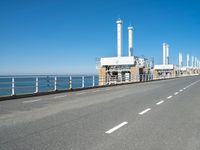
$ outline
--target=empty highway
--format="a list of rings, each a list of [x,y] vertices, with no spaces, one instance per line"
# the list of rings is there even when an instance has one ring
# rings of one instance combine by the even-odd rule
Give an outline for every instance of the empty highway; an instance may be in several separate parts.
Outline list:
[[[0,101],[0,150],[200,150],[200,76],[193,76],[159,81],[100,88],[64,93],[5,101]]]

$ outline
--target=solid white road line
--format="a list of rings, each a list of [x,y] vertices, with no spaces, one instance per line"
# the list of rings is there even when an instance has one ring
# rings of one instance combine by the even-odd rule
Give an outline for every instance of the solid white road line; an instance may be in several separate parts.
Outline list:
[[[175,92],[174,95],[178,95],[179,92]]]
[[[101,91],[99,90],[95,90],[91,92],[93,92],[93,93]]]
[[[167,99],[170,99],[174,96],[168,96]]]
[[[113,88],[107,88],[104,90],[108,91],[112,89]]]
[[[86,92],[79,92],[81,93],[76,93],[76,95],[79,95],[86,94]]]
[[[59,95],[61,96],[56,96],[54,97],[55,99],[60,98],[66,97],[66,95]]]
[[[161,101],[156,103],[156,105],[159,105],[163,103],[164,101],[162,99]]]
[[[37,99],[33,100],[24,101],[21,103],[30,103],[40,101],[42,99]]]
[[[116,126],[109,130],[104,133],[109,134],[110,134],[122,127],[127,124],[129,123],[127,122],[122,122],[122,123]]]
[[[152,109],[150,108],[148,108],[143,111],[138,114],[141,115],[142,115],[146,113]]]

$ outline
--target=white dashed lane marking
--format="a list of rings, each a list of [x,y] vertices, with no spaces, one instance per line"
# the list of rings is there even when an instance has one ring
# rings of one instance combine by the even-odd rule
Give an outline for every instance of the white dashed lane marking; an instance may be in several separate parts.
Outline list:
[[[159,105],[163,103],[165,101],[161,100],[160,102],[156,103],[156,105]]]
[[[175,92],[174,95],[178,95],[179,93],[180,92]]]
[[[141,115],[142,115],[146,113],[152,109],[150,108],[148,108],[143,111],[138,114]]]
[[[110,134],[122,127],[127,124],[129,123],[127,122],[122,122],[122,123],[116,126],[109,130],[104,133],[109,134]]]
[[[170,99],[174,96],[168,96],[167,99]]]

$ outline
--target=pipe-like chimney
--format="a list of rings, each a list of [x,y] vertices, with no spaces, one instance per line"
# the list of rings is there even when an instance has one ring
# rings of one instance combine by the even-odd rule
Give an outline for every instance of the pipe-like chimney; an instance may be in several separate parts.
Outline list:
[[[194,66],[194,56],[192,56],[191,65],[193,69]]]
[[[188,53],[187,55],[187,67],[189,67],[190,63],[189,64],[190,61],[190,57]]]
[[[182,67],[182,53],[179,53],[179,67]]]
[[[163,43],[163,65],[166,65],[166,43]]]
[[[170,45],[166,44],[166,65],[170,64],[169,63],[169,46]]]
[[[134,27],[130,26],[128,28],[128,56],[133,56],[133,28]]]
[[[121,19],[119,19],[116,21],[117,27],[117,50],[118,54],[117,52],[118,57],[121,57],[122,55],[122,25],[123,23]]]

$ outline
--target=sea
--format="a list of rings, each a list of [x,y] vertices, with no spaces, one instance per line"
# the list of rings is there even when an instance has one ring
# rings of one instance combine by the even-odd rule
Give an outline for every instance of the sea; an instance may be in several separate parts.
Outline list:
[[[38,88],[39,92],[43,92],[52,91],[54,90],[55,82],[55,75],[39,75],[35,76],[29,75],[23,76],[25,75],[19,75],[15,76],[0,76],[0,97],[9,96],[12,94],[12,78],[14,78],[15,88],[15,94],[18,95],[23,94],[27,94],[34,93],[36,90],[36,78],[38,78]],[[94,80],[94,85],[97,86],[98,86],[98,79],[99,81],[98,75],[67,75],[66,76],[60,75],[56,75],[57,81],[57,90],[65,90],[70,88],[70,76],[71,76],[72,80],[72,89],[81,88],[82,86],[82,77],[84,76],[84,87],[92,87],[93,85],[93,78]]]

